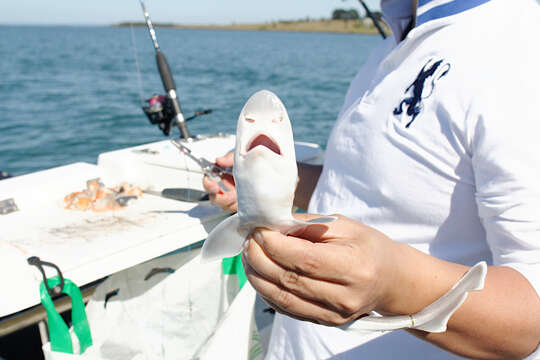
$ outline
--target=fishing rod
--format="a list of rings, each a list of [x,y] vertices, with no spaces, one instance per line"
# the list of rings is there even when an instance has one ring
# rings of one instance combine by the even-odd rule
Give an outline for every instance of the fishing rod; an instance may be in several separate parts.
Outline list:
[[[387,35],[381,25],[380,22],[370,10],[367,5],[363,0],[359,0],[365,11],[367,16],[371,19],[383,39],[386,39]]]
[[[178,125],[182,138],[188,138],[190,137],[182,111],[176,92],[176,86],[169,66],[165,56],[161,51],[157,40],[155,31],[148,12],[147,11],[143,0],[140,0],[140,2],[149,32],[152,41],[154,46],[156,57],[156,61],[157,65],[163,85],[171,101],[174,114],[174,119],[172,124],[169,123],[167,127],[170,132],[170,125]]]
[[[198,116],[211,113],[212,109],[209,109],[197,112],[192,116],[185,119],[179,101],[176,90],[176,86],[169,66],[165,56],[161,50],[157,40],[156,33],[143,0],[139,0],[142,8],[146,23],[155,51],[157,65],[163,85],[167,95],[155,95],[151,98],[147,100],[148,106],[143,105],[143,110],[152,124],[157,124],[166,136],[170,135],[171,127],[176,126],[179,128],[182,138],[187,139],[191,137],[187,128],[186,122]]]

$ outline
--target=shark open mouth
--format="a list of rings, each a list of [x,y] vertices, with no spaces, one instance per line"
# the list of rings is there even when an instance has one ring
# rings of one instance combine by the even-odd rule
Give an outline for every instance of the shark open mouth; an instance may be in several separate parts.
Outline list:
[[[279,155],[281,155],[281,151],[279,145],[273,140],[269,137],[263,134],[260,134],[251,140],[247,147],[246,152],[250,152],[249,151],[257,146],[263,146],[267,148],[275,153]]]

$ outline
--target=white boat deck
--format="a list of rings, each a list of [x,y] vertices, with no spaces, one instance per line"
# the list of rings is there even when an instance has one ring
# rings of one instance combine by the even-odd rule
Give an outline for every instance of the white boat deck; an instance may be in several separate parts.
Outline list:
[[[124,209],[102,213],[87,211],[65,210],[63,200],[65,195],[85,188],[87,179],[101,178],[108,188],[127,181],[144,189],[161,190],[167,187],[183,187],[201,189],[202,172],[195,162],[183,155],[167,141],[158,142],[101,154],[96,165],[85,163],[77,163],[0,181],[0,200],[13,199],[20,210],[0,216],[0,269],[3,281],[0,299],[0,318],[7,316],[39,304],[39,285],[43,278],[36,268],[28,265],[26,259],[31,256],[39,256],[42,260],[52,262],[59,266],[65,276],[81,286],[119,271],[205,239],[209,231],[228,214],[209,204],[188,203],[147,194],[132,202]],[[194,154],[212,160],[230,150],[234,147],[234,136],[222,136],[186,143]],[[317,145],[297,143],[297,160],[311,162],[320,162],[321,150]],[[46,268],[49,276],[57,275],[51,269]]]

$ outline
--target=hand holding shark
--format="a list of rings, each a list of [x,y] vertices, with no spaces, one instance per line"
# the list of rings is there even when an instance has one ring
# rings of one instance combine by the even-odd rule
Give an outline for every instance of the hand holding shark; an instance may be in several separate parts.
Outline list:
[[[243,261],[248,279],[260,295],[279,312],[295,318],[331,326],[339,326],[348,332],[383,331],[410,328],[433,332],[444,332],[450,317],[464,301],[469,291],[482,289],[487,269],[486,263],[482,262],[474,266],[453,286],[455,281],[467,268],[459,265],[454,266],[420,252],[408,246],[394,242],[373,228],[340,215],[337,221],[323,226],[316,225],[303,228],[287,236],[276,232],[258,229],[252,236],[243,253]],[[421,264],[437,267],[442,270],[433,273],[424,271]],[[380,316],[375,311],[383,313],[413,314],[409,315]],[[307,221],[313,214],[297,214]],[[419,291],[420,284],[427,285],[429,290]]]

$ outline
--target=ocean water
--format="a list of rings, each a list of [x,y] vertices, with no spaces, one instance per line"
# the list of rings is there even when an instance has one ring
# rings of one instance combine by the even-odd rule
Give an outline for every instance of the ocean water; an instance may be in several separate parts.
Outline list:
[[[159,129],[149,123],[141,109],[141,92],[144,99],[156,93],[164,93],[155,63],[154,51],[146,28],[41,26],[0,26],[0,169],[15,176],[79,161],[96,163],[98,153],[164,139]],[[324,146],[341,105],[349,83],[372,49],[383,40],[374,35],[207,30],[157,28],[157,35],[162,50],[166,55],[175,79],[184,115],[188,116],[199,110],[210,108],[213,113],[188,122],[191,134],[206,134],[235,131],[237,116],[246,100],[253,92],[265,88],[278,94],[289,111],[296,140],[314,142]],[[140,69],[140,83],[135,58],[136,52]],[[176,128],[173,135],[179,136]]]

